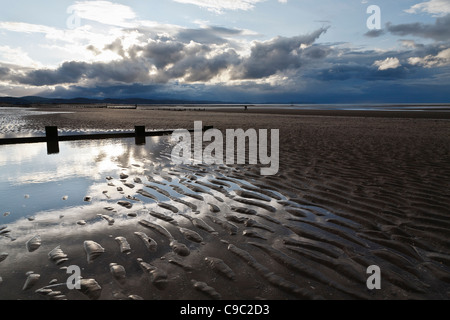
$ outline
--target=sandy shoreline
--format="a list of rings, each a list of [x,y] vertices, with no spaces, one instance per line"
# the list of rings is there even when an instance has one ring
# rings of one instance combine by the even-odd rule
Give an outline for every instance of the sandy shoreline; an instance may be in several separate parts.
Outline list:
[[[195,120],[222,130],[230,128],[280,129],[280,171],[276,176],[261,177],[254,166],[241,166],[229,178],[251,180],[254,185],[266,189],[276,190],[289,197],[282,214],[291,214],[297,224],[292,230],[304,245],[285,247],[284,252],[300,260],[312,270],[318,270],[343,286],[348,285],[349,291],[342,292],[333,288],[334,298],[341,299],[356,298],[351,294],[360,288],[361,298],[386,299],[450,299],[450,293],[450,169],[450,112],[420,112],[293,111],[282,114],[272,111],[190,111],[78,109],[61,108],[74,113],[55,114],[30,117],[30,129],[42,128],[48,125],[55,125],[62,129],[104,129],[133,129],[135,125],[145,125],[147,129],[192,128]],[[356,279],[366,279],[365,265],[378,264],[382,270],[383,290],[369,292],[363,283],[357,283]],[[298,206],[309,206],[322,209],[330,214],[321,215],[319,209],[312,216],[302,214]],[[274,237],[273,242],[279,249],[281,240]],[[317,290],[327,298],[325,286]],[[353,274],[354,269],[361,273]]]
[[[31,116],[30,126],[34,129],[41,129],[48,125],[57,126],[61,129],[80,130],[87,129],[110,130],[114,129],[133,130],[135,125],[144,125],[146,129],[193,128],[195,121],[201,121],[205,124],[221,130],[231,128],[280,129],[280,157],[281,175],[286,175],[285,171],[291,172],[302,168],[317,171],[311,164],[318,162],[325,163],[327,159],[338,165],[345,159],[352,162],[350,155],[354,153],[362,155],[357,167],[369,169],[374,164],[383,165],[383,161],[397,163],[399,167],[414,166],[418,170],[427,170],[430,164],[436,161],[441,162],[444,170],[448,170],[445,160],[448,155],[450,136],[450,113],[440,112],[418,112],[304,111],[294,110],[287,114],[285,110],[281,113],[274,110],[263,110],[246,112],[242,110],[191,111],[137,110],[118,110],[98,108],[63,108],[59,110],[70,113]],[[54,108],[39,109],[45,111],[54,110]],[[401,158],[408,156],[408,162]],[[297,178],[305,175],[300,173]]]

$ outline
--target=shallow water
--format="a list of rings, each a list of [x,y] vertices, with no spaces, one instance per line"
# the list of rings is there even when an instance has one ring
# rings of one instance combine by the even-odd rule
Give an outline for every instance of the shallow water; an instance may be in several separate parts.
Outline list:
[[[57,113],[68,113],[66,112],[57,112],[39,111],[33,108],[9,107],[0,107],[0,138],[30,137],[33,136],[44,136],[46,131],[37,129],[30,130],[27,126],[28,125],[27,116],[34,115],[43,115]]]
[[[100,191],[100,197],[95,197],[91,202],[95,204],[108,198],[101,193],[102,184],[107,176],[113,175],[123,168],[127,168],[129,174],[143,174],[143,166],[154,168],[161,168],[163,164],[156,158],[155,154],[161,146],[157,138],[148,139],[146,148],[132,145],[131,139],[99,141],[59,142],[60,153],[48,155],[45,143],[0,146],[0,191],[6,200],[2,204],[2,214],[9,212],[10,214],[3,217],[3,223],[9,223],[36,213],[49,210],[70,208],[85,204],[84,198],[90,194]],[[116,199],[120,193],[110,193],[107,195]],[[132,165],[139,163],[139,167]]]
[[[0,139],[9,138],[38,137],[45,136],[45,129],[31,125],[33,123],[29,120],[29,116],[37,116],[53,114],[60,114],[69,113],[71,112],[60,111],[56,109],[53,111],[41,111],[34,108],[14,107],[6,107],[0,106]],[[97,134],[110,133],[114,133],[135,132],[132,130],[117,129],[101,130],[86,128],[82,130],[75,130],[72,128],[58,127],[58,133],[60,136],[71,135]]]

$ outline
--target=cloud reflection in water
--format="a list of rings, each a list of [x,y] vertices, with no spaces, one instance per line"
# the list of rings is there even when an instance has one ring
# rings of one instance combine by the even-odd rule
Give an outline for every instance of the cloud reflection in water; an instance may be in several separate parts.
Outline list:
[[[20,218],[30,215],[35,215],[42,211],[61,209],[85,204],[84,197],[89,195],[95,199],[107,199],[101,188],[107,186],[105,178],[109,176],[119,179],[120,172],[126,172],[130,177],[151,174],[152,170],[159,170],[170,163],[161,157],[161,153],[168,148],[168,137],[153,137],[147,139],[146,145],[138,146],[134,144],[134,139],[122,139],[91,141],[60,142],[60,153],[53,155],[47,155],[45,143],[22,145],[8,145],[0,147],[0,191],[3,196],[1,223],[9,223]],[[116,199],[122,195],[109,192]],[[7,212],[11,212],[7,217],[2,215]]]

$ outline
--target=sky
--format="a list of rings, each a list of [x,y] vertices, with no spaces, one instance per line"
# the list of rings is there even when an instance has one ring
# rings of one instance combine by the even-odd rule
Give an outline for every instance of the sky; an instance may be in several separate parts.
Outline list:
[[[220,0],[142,0],[114,1],[22,0],[10,1],[0,0],[0,96],[20,97],[33,95],[55,98],[143,98],[265,103],[400,103],[450,102],[450,0]]]

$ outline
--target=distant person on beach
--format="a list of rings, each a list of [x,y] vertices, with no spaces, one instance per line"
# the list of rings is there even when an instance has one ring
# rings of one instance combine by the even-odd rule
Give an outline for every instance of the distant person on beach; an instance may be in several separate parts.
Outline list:
[[[247,105],[246,107],[245,105],[245,111],[249,110],[248,109]]]

